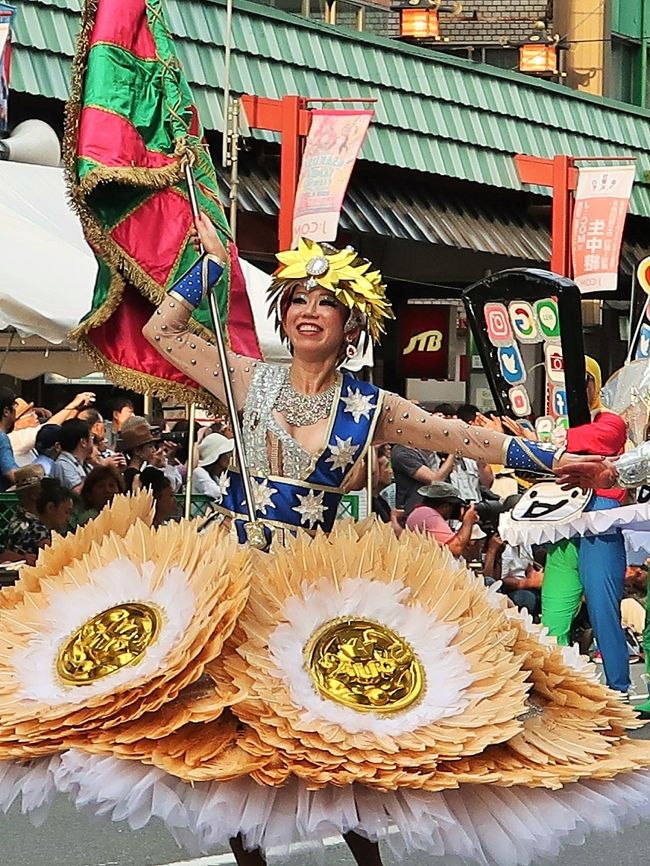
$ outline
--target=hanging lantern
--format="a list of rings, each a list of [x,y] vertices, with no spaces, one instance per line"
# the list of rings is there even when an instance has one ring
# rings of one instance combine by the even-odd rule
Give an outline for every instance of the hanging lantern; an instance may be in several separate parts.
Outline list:
[[[558,41],[550,36],[547,31],[544,22],[540,21],[535,24],[533,32],[519,45],[519,63],[518,67],[520,72],[542,76],[552,76],[558,74]]]
[[[439,20],[437,9],[408,6],[400,9],[400,35],[402,38],[421,39],[431,39],[438,40],[440,37]]]

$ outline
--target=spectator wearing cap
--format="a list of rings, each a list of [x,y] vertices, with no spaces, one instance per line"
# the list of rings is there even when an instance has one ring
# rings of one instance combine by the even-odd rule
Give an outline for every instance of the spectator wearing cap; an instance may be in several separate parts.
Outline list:
[[[62,486],[75,494],[79,494],[89,470],[87,463],[93,449],[93,441],[88,423],[79,419],[75,418],[64,422],[61,426],[60,435],[61,452],[54,464],[52,471],[52,477],[58,480]]]
[[[234,447],[234,441],[218,433],[211,433],[203,439],[198,449],[199,456],[198,465],[192,473],[192,493],[198,495],[206,495],[220,503],[223,493],[223,482],[219,479],[228,468]]]
[[[154,434],[153,430],[145,418],[133,415],[123,426],[118,441],[118,448],[126,455],[127,467],[124,473],[124,481],[127,492],[133,488],[133,481],[147,465],[151,464],[155,453],[160,443],[160,437]]]
[[[50,541],[50,532],[37,516],[37,505],[44,473],[42,466],[30,465],[16,469],[15,475],[15,485],[9,489],[16,493],[18,504],[8,524],[5,543],[6,549],[17,554],[36,554],[40,548]]]
[[[8,434],[12,431],[15,423],[16,411],[15,405],[16,401],[16,395],[12,390],[0,385],[0,492],[4,492],[15,483],[15,470],[18,468]]]
[[[418,530],[432,536],[439,544],[447,546],[454,557],[459,558],[465,556],[471,543],[472,530],[479,518],[473,503],[468,504],[460,496],[456,488],[445,482],[436,482],[419,488],[417,492],[421,502],[413,508],[406,521],[406,529]],[[450,526],[449,520],[461,520],[461,527],[456,531]]]
[[[43,468],[45,477],[52,477],[53,465],[61,452],[60,438],[61,432],[61,426],[58,424],[52,424],[48,423],[40,428],[37,433],[35,443],[35,449],[38,455],[32,465],[39,465]]]

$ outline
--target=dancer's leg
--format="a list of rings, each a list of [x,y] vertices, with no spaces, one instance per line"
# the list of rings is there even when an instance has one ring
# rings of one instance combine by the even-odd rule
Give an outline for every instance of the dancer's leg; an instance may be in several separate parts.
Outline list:
[[[344,838],[353,855],[358,866],[383,866],[378,844],[367,839],[353,832],[344,833]]]
[[[571,626],[579,607],[583,592],[578,571],[578,551],[576,543],[570,539],[556,543],[549,549],[546,561],[542,586],[542,623],[561,645],[568,645]]]
[[[580,564],[580,575],[584,587],[588,610],[598,647],[601,652],[606,681],[609,687],[624,693],[628,692],[630,685],[628,648],[621,622],[620,604],[623,592],[626,561],[623,537],[619,531],[608,535],[583,537],[579,542]]]
[[[248,852],[243,845],[241,836],[231,838],[230,843],[231,848],[235,857],[236,863],[240,866],[266,866],[266,861],[259,848]]]
[[[650,612],[648,609],[648,599],[646,599],[646,604],[645,625],[642,640],[642,645],[644,650],[645,666],[646,674],[650,679]],[[649,692],[648,699],[642,703],[634,706],[644,720],[650,720],[650,691]],[[650,689],[650,680],[647,687]]]

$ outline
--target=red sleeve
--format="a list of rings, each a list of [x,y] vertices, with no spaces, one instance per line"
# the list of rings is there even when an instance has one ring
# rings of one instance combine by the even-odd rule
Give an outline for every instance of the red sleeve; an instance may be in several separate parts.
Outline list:
[[[612,412],[601,412],[591,423],[572,428],[567,431],[567,450],[573,453],[579,453],[609,456],[615,456],[621,453],[625,445],[627,434],[627,429],[624,420]]]

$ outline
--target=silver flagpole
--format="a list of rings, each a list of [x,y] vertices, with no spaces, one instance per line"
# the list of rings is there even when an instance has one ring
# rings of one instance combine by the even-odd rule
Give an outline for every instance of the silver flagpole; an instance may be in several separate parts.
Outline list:
[[[192,493],[192,483],[195,440],[196,409],[196,405],[193,401],[188,407],[188,443],[187,448],[188,454],[187,458],[186,471],[184,505],[184,515],[185,519],[191,519]]]
[[[214,292],[208,288],[208,301],[223,379],[227,408],[229,413],[234,436],[235,450],[242,480],[245,504],[250,519],[245,525],[247,540],[250,545],[259,549],[265,549],[267,545],[263,522],[256,520],[256,509],[251,481],[247,466],[242,432],[233,391],[224,337],[222,331],[219,310]],[[199,216],[199,211],[192,170],[187,159],[184,166],[191,209],[196,220]]]

